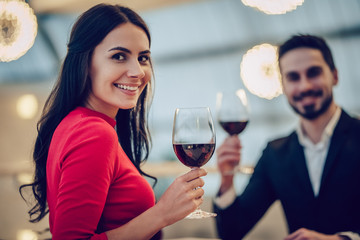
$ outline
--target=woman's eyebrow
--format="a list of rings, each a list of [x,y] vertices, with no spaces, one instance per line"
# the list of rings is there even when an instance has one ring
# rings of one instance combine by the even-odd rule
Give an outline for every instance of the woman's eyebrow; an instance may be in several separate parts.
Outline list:
[[[150,50],[143,50],[145,51],[142,51],[138,54],[151,54]]]
[[[127,53],[131,54],[131,51],[129,49],[122,47],[118,46],[113,48],[112,48],[108,50],[109,52],[112,51],[116,50],[119,51],[127,52]],[[142,51],[138,54],[151,54],[150,50],[143,50],[145,51]]]
[[[123,47],[118,46],[113,48],[112,48],[108,50],[109,52],[112,51],[117,50],[129,53],[130,53],[132,52],[128,49]]]

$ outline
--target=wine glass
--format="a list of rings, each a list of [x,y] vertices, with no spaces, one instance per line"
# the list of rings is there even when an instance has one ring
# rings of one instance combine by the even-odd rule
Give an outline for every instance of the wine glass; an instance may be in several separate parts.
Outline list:
[[[177,157],[184,165],[193,169],[200,168],[208,162],[214,153],[216,140],[213,122],[210,110],[208,107],[201,107],[197,108],[177,108],[175,112],[173,127],[172,142],[174,151]],[[215,217],[217,214],[203,211],[199,207],[185,218],[195,219],[211,217]]]
[[[228,92],[218,92],[216,100],[217,119],[222,128],[230,135],[238,135],[243,132],[248,124],[249,120],[249,107],[246,95],[244,89],[237,89],[239,90]],[[245,174],[253,174],[253,166],[243,166],[238,166],[232,171],[225,174],[231,175],[238,171]]]

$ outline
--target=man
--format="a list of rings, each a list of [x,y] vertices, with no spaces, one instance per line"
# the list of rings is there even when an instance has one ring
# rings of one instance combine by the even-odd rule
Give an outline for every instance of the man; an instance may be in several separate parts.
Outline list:
[[[279,65],[282,78],[283,90],[291,107],[299,116],[299,127],[287,137],[269,142],[257,164],[247,187],[240,196],[235,196],[233,185],[233,175],[229,175],[233,167],[239,163],[241,146],[238,137],[228,137],[217,151],[218,166],[221,173],[221,184],[218,195],[214,202],[214,210],[218,215],[216,219],[219,236],[223,239],[241,239],[257,223],[274,201],[280,200],[285,214],[290,234],[284,239],[289,240],[312,239],[360,239],[360,121],[351,117],[334,102],[332,89],[338,82],[338,74],[329,48],[323,39],[315,36],[305,35],[294,36],[279,47]]]

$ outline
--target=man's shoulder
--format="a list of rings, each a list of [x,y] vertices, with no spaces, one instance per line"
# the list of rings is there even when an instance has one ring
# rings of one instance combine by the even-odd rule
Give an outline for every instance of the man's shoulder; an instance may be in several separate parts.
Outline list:
[[[344,129],[344,131],[351,131],[355,133],[358,133],[360,130],[360,117],[352,114],[347,113],[345,110],[342,110],[342,114],[339,120],[339,122],[338,124],[340,129]]]
[[[360,126],[360,116],[352,115],[351,114],[351,118],[353,119],[355,125],[358,127]]]
[[[297,136],[295,131],[294,131],[289,134],[289,135],[274,139],[268,142],[268,147],[272,148],[273,149],[278,150],[283,149],[289,146],[289,144],[293,143],[294,140],[297,140]]]
[[[293,153],[298,151],[300,146],[296,132],[297,131],[292,131],[289,135],[277,138],[272,140],[268,142],[266,147],[263,152],[262,158],[267,159],[274,164],[273,160],[276,159],[276,162],[283,162],[285,158],[286,159]]]

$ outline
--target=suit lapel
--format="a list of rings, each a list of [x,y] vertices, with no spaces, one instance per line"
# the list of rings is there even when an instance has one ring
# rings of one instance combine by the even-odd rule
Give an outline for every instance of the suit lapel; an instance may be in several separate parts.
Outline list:
[[[329,174],[332,167],[338,158],[337,157],[337,156],[342,145],[345,141],[349,127],[351,124],[351,118],[348,114],[343,111],[342,112],[342,113],[338,123],[334,130],[333,136],[332,136],[324,168],[321,180],[320,191],[321,194],[322,185],[326,183],[326,180]]]
[[[312,187],[305,159],[304,151],[303,147],[299,144],[298,137],[296,133],[295,132],[292,136],[291,145],[291,153],[290,159],[293,163],[297,175],[297,179],[299,179],[300,183],[304,190],[304,194],[310,197],[314,197],[314,193]]]

